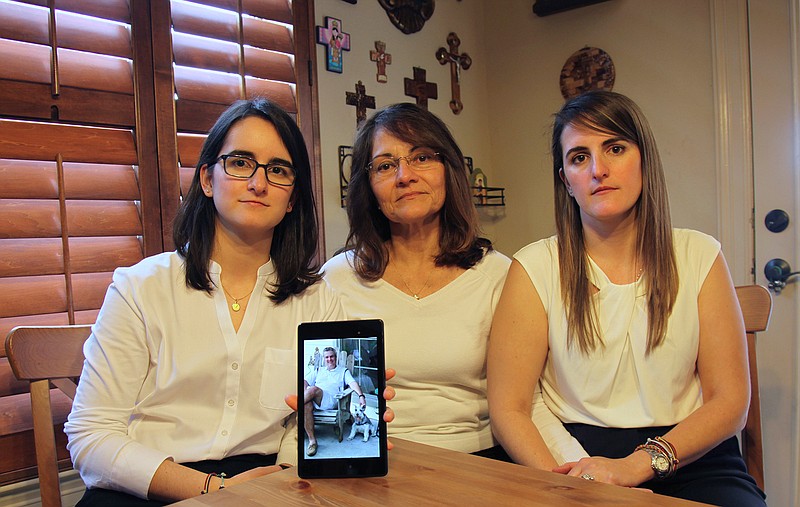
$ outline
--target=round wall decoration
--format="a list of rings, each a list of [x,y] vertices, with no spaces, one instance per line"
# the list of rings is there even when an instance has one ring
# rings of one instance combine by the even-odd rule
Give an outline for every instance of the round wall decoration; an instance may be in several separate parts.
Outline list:
[[[561,71],[560,78],[560,89],[564,98],[569,99],[591,90],[612,90],[615,79],[615,68],[610,55],[601,49],[592,47],[584,47],[574,53],[568,58]]]
[[[423,27],[426,21],[430,19],[435,9],[435,0],[378,0],[379,4],[383,7],[392,23],[405,34],[411,34],[420,31]]]

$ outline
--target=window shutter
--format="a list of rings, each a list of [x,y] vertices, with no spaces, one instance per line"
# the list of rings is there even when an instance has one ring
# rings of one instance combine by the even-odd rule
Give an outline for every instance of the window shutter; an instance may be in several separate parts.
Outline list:
[[[313,8],[308,0],[200,0],[196,1],[64,0],[0,0],[0,339],[15,325],[49,325],[93,323],[115,268],[133,264],[144,257],[173,248],[170,224],[178,207],[181,189],[188,187],[206,131],[233,99],[266,95],[294,114],[310,148],[312,164],[319,167],[313,86]],[[27,385],[16,381],[0,347],[0,485],[36,476]],[[54,397],[55,422],[61,426],[71,406],[66,398]],[[60,464],[69,466],[63,431],[57,431]],[[317,169],[314,189],[321,199],[321,180]]]
[[[47,1],[1,1],[0,12],[0,338],[14,326],[27,324],[46,325],[94,323],[115,267],[133,264],[161,248],[145,249],[144,236],[150,233],[160,237],[158,213],[151,214],[151,222],[146,224],[143,203],[158,198],[157,192],[147,196],[141,180],[146,169],[139,159],[136,123],[134,46],[131,39],[131,18],[127,0],[83,1],[56,1],[51,9]],[[0,484],[35,476],[35,460],[31,434],[27,387],[14,380],[3,349],[0,353]],[[56,422],[62,424],[70,407],[69,401],[57,399]],[[68,466],[66,449],[60,448],[59,459]],[[155,164],[150,161],[150,172],[154,174]]]
[[[219,115],[235,100],[263,96],[275,101],[295,118],[304,134],[315,168],[320,166],[315,140],[319,136],[312,128],[312,112],[316,109],[309,72],[312,60],[309,21],[314,18],[307,0],[171,0],[172,42],[174,57],[174,85],[176,100],[177,141],[180,164],[180,187],[182,192],[187,192],[205,135]],[[321,211],[321,181],[318,176],[312,184]],[[319,255],[322,260],[324,242],[321,237]],[[322,214],[318,216],[321,229]]]

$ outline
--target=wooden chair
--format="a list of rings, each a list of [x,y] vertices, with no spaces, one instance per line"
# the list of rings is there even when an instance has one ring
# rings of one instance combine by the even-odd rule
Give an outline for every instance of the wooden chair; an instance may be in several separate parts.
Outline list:
[[[13,372],[17,379],[29,381],[35,446],[41,498],[43,507],[58,507],[62,506],[58,472],[58,467],[50,393],[50,382],[64,393],[71,399],[75,399],[76,385],[72,379],[80,376],[84,359],[82,346],[90,333],[91,325],[46,327],[42,326],[24,326],[16,327],[9,332],[5,342],[6,353]]]
[[[762,439],[759,388],[757,368],[755,332],[766,331],[771,316],[772,300],[770,293],[765,287],[759,285],[737,286],[736,291],[743,316],[747,335],[748,357],[751,386],[751,400],[746,423],[741,435],[742,452],[749,473],[753,476],[760,488],[764,490],[764,481]]]
[[[350,386],[341,386],[342,390],[334,395],[338,402],[337,408],[329,410],[315,409],[313,413],[315,425],[319,424],[330,425],[334,425],[334,430],[339,442],[343,441],[345,424],[350,420],[351,416],[350,411],[351,395],[353,391]],[[337,360],[337,366],[343,365],[349,369],[352,375],[352,355],[348,362],[348,355],[346,351],[340,351]],[[324,365],[319,367],[325,367]]]

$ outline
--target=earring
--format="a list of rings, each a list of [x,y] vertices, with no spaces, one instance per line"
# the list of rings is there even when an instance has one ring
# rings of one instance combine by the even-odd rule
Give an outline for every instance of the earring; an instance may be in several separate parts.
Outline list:
[[[573,190],[571,188],[567,188],[568,195],[572,197],[573,195]]]

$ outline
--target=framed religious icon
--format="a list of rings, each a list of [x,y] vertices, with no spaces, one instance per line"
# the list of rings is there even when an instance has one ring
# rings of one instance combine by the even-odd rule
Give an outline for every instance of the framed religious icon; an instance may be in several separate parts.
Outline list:
[[[325,26],[317,26],[317,43],[326,46],[326,70],[333,72],[342,73],[343,69],[343,51],[350,51],[350,35],[342,30],[342,21],[336,18],[325,16]]]

